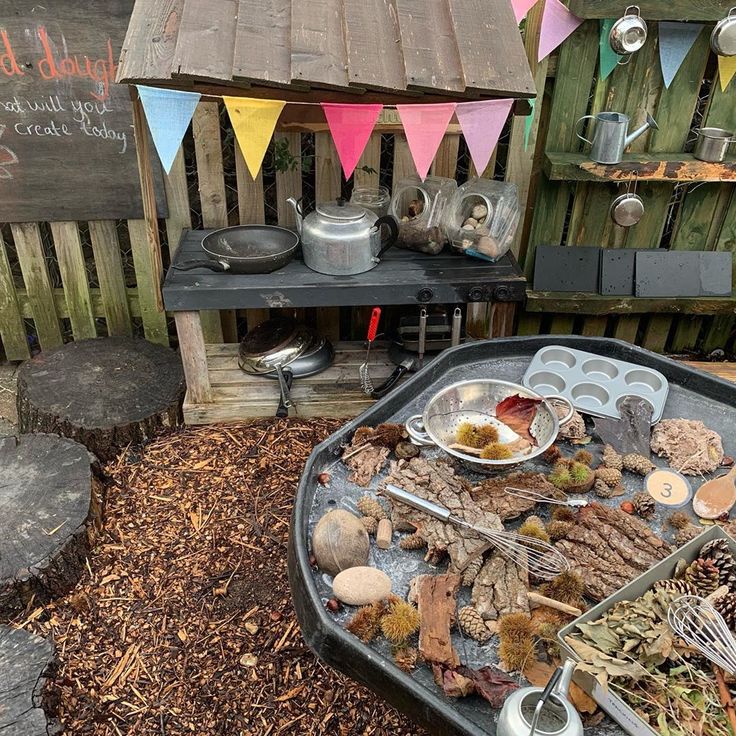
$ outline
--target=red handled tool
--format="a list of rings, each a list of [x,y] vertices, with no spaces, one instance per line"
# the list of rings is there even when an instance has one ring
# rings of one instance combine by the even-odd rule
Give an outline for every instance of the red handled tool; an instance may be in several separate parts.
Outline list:
[[[359,371],[361,386],[365,394],[370,395],[373,391],[373,384],[370,377],[368,364],[371,346],[377,335],[381,314],[381,307],[375,307],[372,311],[369,323],[367,337],[367,349],[364,363],[359,367]]]

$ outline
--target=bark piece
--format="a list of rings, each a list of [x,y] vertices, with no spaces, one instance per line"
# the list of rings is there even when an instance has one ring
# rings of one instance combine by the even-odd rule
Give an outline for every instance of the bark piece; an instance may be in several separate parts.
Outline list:
[[[179,357],[170,349],[144,340],[124,337],[107,337],[73,342],[51,351],[45,351],[23,364],[19,371],[17,401],[20,430],[24,433],[36,432],[58,434],[81,442],[102,461],[108,461],[130,443],[139,444],[159,432],[161,428],[178,424],[181,420],[181,404],[185,387],[183,372]]]
[[[724,456],[721,437],[714,431],[708,428],[700,420],[674,419],[664,419],[653,428],[651,438],[651,449],[658,455],[666,458],[671,467],[685,475],[700,475],[714,472],[719,466]]]
[[[494,530],[503,530],[503,526],[498,516],[493,512],[484,510],[471,496],[468,482],[456,474],[450,465],[419,457],[411,460],[391,463],[390,472],[385,482],[394,484],[420,497],[448,508],[452,514],[478,526]],[[420,513],[402,504],[392,501],[392,520],[394,529],[411,528],[416,529],[426,541],[428,548],[427,559],[434,559],[446,552],[450,558],[448,573],[461,573],[472,559],[490,549],[490,544],[474,532],[456,527]]]
[[[369,446],[346,459],[345,462],[353,471],[350,477],[351,482],[362,487],[368,487],[371,481],[381,470],[390,452],[389,448],[373,445]],[[349,455],[352,450],[357,449],[351,446],[346,448],[345,455]]]
[[[528,596],[529,583],[527,571],[509,561],[499,553],[495,553],[488,558],[475,579],[472,590],[471,599],[473,605],[483,618],[487,620],[494,620],[505,614],[522,612],[528,614],[530,612]]]
[[[504,476],[488,478],[472,489],[471,494],[474,500],[485,510],[497,514],[502,521],[516,518],[522,514],[533,509],[536,505],[536,501],[512,495],[505,491],[505,487],[511,487],[534,491],[547,497],[565,499],[566,495],[557,489],[540,473],[519,472]]]
[[[92,458],[85,447],[74,441],[53,435],[39,434],[0,438],[0,507],[4,511],[0,516],[0,617],[10,617],[23,609],[33,595],[37,605],[65,593],[78,582],[91,546],[91,537],[101,520],[103,496],[102,485],[93,474],[91,464]]]
[[[409,601],[416,604],[421,617],[419,636],[419,651],[425,661],[455,667],[460,666],[460,660],[452,645],[450,630],[455,621],[456,613],[456,597],[461,581],[460,576],[454,574],[434,575],[421,575],[414,578],[410,583]]]
[[[0,733],[15,736],[47,736],[52,733],[58,733],[58,723],[48,718],[42,707],[46,678],[54,658],[54,648],[51,643],[42,638],[23,630],[0,625]]]
[[[655,534],[646,523],[618,509],[592,503],[578,511],[576,522],[562,539],[556,542],[556,546],[566,557],[571,564],[573,570],[581,576],[585,584],[585,594],[596,601],[602,600],[667,556],[672,550],[671,546]]]

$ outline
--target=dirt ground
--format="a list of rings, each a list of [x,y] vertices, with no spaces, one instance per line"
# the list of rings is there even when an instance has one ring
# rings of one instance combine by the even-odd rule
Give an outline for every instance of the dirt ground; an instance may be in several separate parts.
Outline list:
[[[61,665],[50,695],[68,734],[103,736],[138,735],[175,736],[181,734],[271,736],[286,734],[418,736],[424,732],[371,693],[321,664],[305,646],[296,623],[287,580],[287,539],[293,497],[302,467],[312,447],[340,424],[334,420],[268,422],[182,429],[154,441],[141,450],[131,449],[106,469],[110,476],[105,527],[83,578],[70,594],[50,605],[28,609],[20,624],[55,640]]]

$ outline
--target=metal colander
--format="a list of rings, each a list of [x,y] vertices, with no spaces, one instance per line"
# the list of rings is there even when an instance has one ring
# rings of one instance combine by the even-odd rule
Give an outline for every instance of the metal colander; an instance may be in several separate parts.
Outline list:
[[[406,428],[413,442],[420,445],[437,447],[460,460],[468,467],[476,472],[487,473],[500,469],[505,469],[534,458],[543,453],[555,441],[561,426],[569,422],[575,412],[572,404],[562,396],[543,397],[534,391],[514,383],[492,379],[478,379],[458,382],[441,390],[428,401],[423,414],[410,417],[406,424]],[[496,427],[501,442],[508,443],[518,438],[517,434],[507,426],[495,418],[495,408],[502,400],[515,395],[536,399],[541,402],[531,425],[530,430],[538,445],[530,453],[505,460],[483,459],[466,454],[450,447],[456,440],[457,429],[464,421],[476,424],[490,424]],[[564,419],[559,419],[551,401],[561,402],[567,406],[568,412]]]

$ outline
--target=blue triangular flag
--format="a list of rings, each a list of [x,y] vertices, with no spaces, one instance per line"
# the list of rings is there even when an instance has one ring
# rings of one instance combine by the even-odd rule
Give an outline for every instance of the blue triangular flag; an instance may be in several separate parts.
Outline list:
[[[611,29],[616,19],[606,19],[600,21],[599,59],[600,71],[600,79],[605,80],[615,68],[621,57],[612,50],[609,39]]]
[[[153,141],[163,167],[168,175],[172,166],[182,140],[190,123],[201,96],[199,93],[178,91],[137,85],[137,90],[143,106]]]
[[[669,87],[686,56],[703,28],[702,24],[679,22],[659,21],[659,41],[660,61],[665,87]]]

